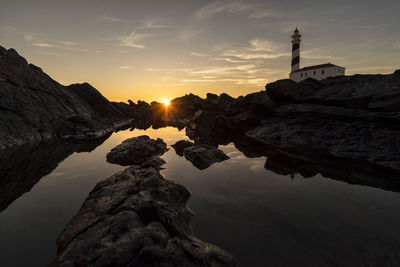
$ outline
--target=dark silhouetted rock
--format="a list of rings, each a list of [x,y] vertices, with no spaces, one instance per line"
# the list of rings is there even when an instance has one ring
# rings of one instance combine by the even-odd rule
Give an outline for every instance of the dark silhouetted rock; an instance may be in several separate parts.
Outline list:
[[[159,156],[163,154],[168,150],[166,143],[164,143],[162,139],[158,138],[157,140],[152,139],[145,135],[140,136],[127,139],[119,145],[114,148],[108,153],[106,157],[108,162],[117,164],[125,166],[132,165],[138,165],[142,164],[146,162],[155,156]]]
[[[184,149],[190,147],[194,145],[195,144],[187,140],[181,140],[175,143],[176,144],[171,145],[175,150],[177,155],[181,156],[182,158]]]
[[[272,100],[280,103],[301,102],[305,97],[310,95],[318,91],[321,86],[317,80],[310,78],[307,79],[298,83],[294,81],[289,79],[279,80],[275,82],[267,84],[265,88],[268,95]]]
[[[121,126],[131,122],[123,114],[114,109],[110,102],[106,99],[95,89],[88,84],[67,86],[63,86],[52,79],[38,67],[30,64],[13,49],[6,50],[0,46],[0,150],[10,146],[33,142],[37,142],[55,137],[59,131],[59,127],[64,121],[67,125],[65,130],[69,133],[76,133],[80,136],[95,137],[112,131]],[[69,122],[77,117],[86,118],[81,120],[76,129],[71,129],[75,124]],[[81,124],[85,121],[89,122],[86,127]],[[79,132],[82,128],[86,133]],[[88,129],[93,125],[93,129]],[[104,131],[99,131],[100,127]],[[93,134],[88,134],[90,130]]]
[[[98,118],[103,117],[111,119],[120,119],[126,116],[120,111],[108,100],[97,90],[88,83],[84,83],[82,84],[74,84],[67,86],[67,90],[68,89],[78,96],[83,100],[90,105],[96,114],[92,115]]]
[[[164,179],[156,169],[132,166],[97,184],[85,201],[82,207],[73,218],[57,240],[58,254],[51,266],[235,266],[235,262],[232,256],[215,246],[201,241],[196,238],[189,223],[193,213],[187,207],[187,203],[190,193],[186,188],[169,180]]]
[[[183,150],[184,156],[189,161],[196,167],[201,170],[209,167],[214,163],[221,162],[230,158],[221,150],[216,147],[204,144],[195,144],[195,145],[188,147]]]

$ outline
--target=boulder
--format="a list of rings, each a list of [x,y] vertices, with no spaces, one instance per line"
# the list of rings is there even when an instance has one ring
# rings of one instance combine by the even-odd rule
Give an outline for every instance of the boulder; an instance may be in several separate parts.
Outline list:
[[[182,158],[184,150],[184,149],[190,147],[194,145],[195,144],[187,140],[181,140],[175,143],[176,144],[171,145],[175,150],[177,155],[181,156]]]
[[[192,213],[187,207],[187,203],[190,193],[185,187],[170,180],[165,180],[158,171],[152,168],[145,168],[137,166],[132,166],[98,183],[90,193],[83,205],[64,230],[57,240],[58,254],[50,266],[235,266],[234,258],[226,252],[216,246],[201,241],[194,236],[190,223]]]
[[[192,163],[196,167],[201,170],[206,169],[214,163],[221,162],[230,158],[221,150],[216,147],[204,144],[195,144],[195,145],[188,147],[183,150],[184,157]]]
[[[159,156],[164,154],[168,150],[166,143],[162,139],[158,138],[155,140],[146,135],[142,135],[137,137],[129,138],[124,141],[119,145],[113,148],[106,156],[107,162],[121,165],[125,166],[132,165],[140,165],[145,163],[151,159],[155,156]]]

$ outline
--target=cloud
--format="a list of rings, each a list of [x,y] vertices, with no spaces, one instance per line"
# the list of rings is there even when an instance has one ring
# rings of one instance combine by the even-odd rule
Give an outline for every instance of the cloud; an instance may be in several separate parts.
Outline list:
[[[122,18],[105,15],[98,17],[98,20],[103,21],[105,21],[115,23],[134,24],[135,24],[135,27],[139,28],[156,29],[160,29],[173,27],[170,25],[168,25],[148,20],[138,20]]]
[[[123,69],[123,70],[127,69],[131,69],[133,67],[129,65],[124,65],[126,66],[120,66],[119,69]]]
[[[222,13],[226,13],[244,15],[252,19],[259,19],[269,17],[281,17],[281,15],[275,11],[268,9],[263,6],[252,4],[237,0],[232,1],[226,0],[218,0],[215,2],[210,4],[203,7],[196,11],[194,16],[201,19],[206,18]]]
[[[256,38],[257,39],[250,40],[248,46],[239,48],[232,48],[223,50],[219,58],[229,62],[241,62],[243,60],[256,60],[275,59],[280,57],[289,56],[290,53],[282,50],[281,46],[280,46],[273,42]]]
[[[85,48],[72,47],[64,46],[48,43],[44,43],[38,42],[40,43],[32,43],[32,46],[43,48],[51,48],[62,49],[74,51],[83,51],[81,52],[89,51],[89,49]],[[93,52],[97,52],[99,50],[97,50]]]
[[[157,72],[172,73],[172,77],[181,77],[176,82],[185,84],[192,83],[212,84],[221,83],[232,83],[238,85],[258,86],[262,87],[271,80],[267,77],[282,77],[286,76],[286,69],[278,70],[276,66],[270,66],[274,61],[270,61],[282,56],[287,56],[291,54],[286,51],[282,51],[281,47],[272,41],[256,38],[251,40],[245,46],[235,46],[226,43],[217,45],[206,54],[191,52],[190,54],[198,57],[203,56],[205,60],[211,61],[206,66],[177,68],[173,69],[164,69],[148,68],[147,71]]]
[[[127,36],[121,36],[117,37],[117,39],[119,43],[118,45],[124,47],[131,47],[136,48],[143,49],[146,47],[142,44],[136,43],[139,41],[143,41],[144,39],[149,37],[151,35],[145,34],[136,33],[136,31],[133,31],[131,34],[126,37]]]
[[[33,46],[41,48],[59,49],[66,50],[82,52],[90,52],[99,53],[100,51],[94,46],[84,43],[69,41],[61,40],[50,38],[43,34],[39,34],[29,33],[18,32],[18,35],[20,35],[28,42]],[[46,53],[49,54],[51,53]]]
[[[195,52],[191,52],[190,54],[198,57],[202,57],[207,56],[207,54]]]

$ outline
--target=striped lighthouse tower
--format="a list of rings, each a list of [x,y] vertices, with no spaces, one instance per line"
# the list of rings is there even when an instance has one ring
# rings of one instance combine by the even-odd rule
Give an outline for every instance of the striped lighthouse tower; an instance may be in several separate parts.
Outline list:
[[[291,36],[292,50],[292,57],[291,68],[291,72],[293,72],[299,69],[300,65],[300,49],[301,35],[299,34],[299,30],[296,28],[293,35]]]

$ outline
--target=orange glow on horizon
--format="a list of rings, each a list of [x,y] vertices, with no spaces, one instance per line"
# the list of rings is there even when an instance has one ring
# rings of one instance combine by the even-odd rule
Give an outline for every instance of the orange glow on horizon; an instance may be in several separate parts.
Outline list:
[[[161,102],[163,103],[165,107],[168,107],[170,104],[170,100],[169,99],[165,99]]]

